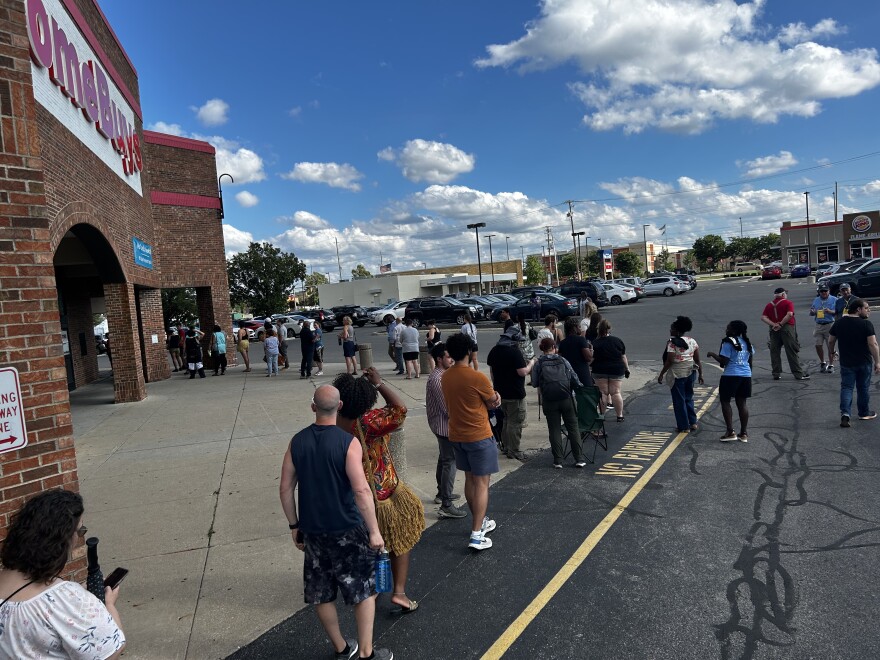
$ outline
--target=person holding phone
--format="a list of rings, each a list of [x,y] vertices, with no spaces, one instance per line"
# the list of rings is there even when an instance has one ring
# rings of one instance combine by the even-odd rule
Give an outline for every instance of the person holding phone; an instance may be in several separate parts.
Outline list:
[[[116,659],[121,655],[126,643],[116,605],[120,587],[105,587],[105,604],[79,584],[59,577],[70,557],[72,549],[88,531],[83,524],[84,504],[79,494],[63,490],[51,490],[39,494],[28,500],[15,516],[0,551],[0,599],[0,658],[24,658],[47,657]]]

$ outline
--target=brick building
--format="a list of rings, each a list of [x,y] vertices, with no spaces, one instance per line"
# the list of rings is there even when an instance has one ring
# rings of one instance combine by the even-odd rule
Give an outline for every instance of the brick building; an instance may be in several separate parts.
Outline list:
[[[27,429],[27,446],[0,454],[0,536],[25,496],[54,487],[78,488],[68,391],[97,379],[97,360],[92,313],[104,312],[109,320],[116,402],[143,400],[147,383],[169,377],[161,303],[161,288],[196,287],[201,325],[208,329],[217,318],[225,328],[230,314],[214,150],[209,144],[143,130],[137,73],[95,0],[8,0],[0,10],[0,365],[17,369],[21,384],[21,404]]]

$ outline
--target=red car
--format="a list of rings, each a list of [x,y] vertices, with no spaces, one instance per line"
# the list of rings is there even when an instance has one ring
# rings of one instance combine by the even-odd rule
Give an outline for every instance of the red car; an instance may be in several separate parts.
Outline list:
[[[762,280],[775,279],[782,279],[782,269],[778,266],[767,266],[762,269],[761,276]]]

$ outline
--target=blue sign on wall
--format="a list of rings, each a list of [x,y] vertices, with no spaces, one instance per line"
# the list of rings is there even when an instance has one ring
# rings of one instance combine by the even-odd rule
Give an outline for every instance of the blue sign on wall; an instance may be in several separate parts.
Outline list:
[[[133,238],[134,258],[135,264],[149,269],[153,269],[152,252],[152,246],[143,242],[136,238]]]

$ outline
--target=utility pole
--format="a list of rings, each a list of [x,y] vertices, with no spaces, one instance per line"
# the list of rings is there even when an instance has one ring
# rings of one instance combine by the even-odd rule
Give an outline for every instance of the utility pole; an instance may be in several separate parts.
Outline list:
[[[494,291],[495,286],[494,269],[494,265],[492,247],[492,238],[496,236],[495,234],[490,234],[485,236],[489,239],[490,258],[491,280],[491,286],[490,293]]]
[[[507,260],[510,261],[509,250],[509,236],[507,236],[505,237],[506,241],[506,246],[507,256]]]
[[[568,217],[570,221],[573,250],[575,252],[576,266],[576,272],[577,280],[581,282],[580,260],[579,262],[575,241],[575,233],[573,221],[573,211],[572,200],[567,200],[566,202],[569,208]]]
[[[835,190],[833,194],[834,204],[834,222],[837,222],[838,208],[838,184],[839,183],[835,182]]]
[[[545,226],[545,229],[547,237],[547,257],[548,259],[546,268],[549,275],[552,271],[551,265],[552,259],[552,253],[551,244],[552,246],[551,230],[550,226]]]
[[[807,240],[807,264],[811,271],[811,252],[810,229],[809,204],[809,193],[808,191],[804,193],[806,202],[806,218]]]
[[[341,283],[342,279],[342,271],[340,258],[339,253],[338,244],[338,240],[335,236],[334,239],[336,247],[336,252],[339,274],[339,280]]]

